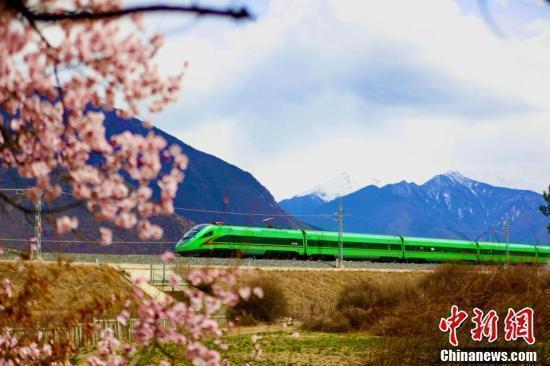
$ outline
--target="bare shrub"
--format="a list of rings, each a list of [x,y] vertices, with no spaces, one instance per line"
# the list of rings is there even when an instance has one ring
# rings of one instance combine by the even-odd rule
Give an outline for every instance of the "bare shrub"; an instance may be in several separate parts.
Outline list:
[[[401,301],[411,296],[413,288],[410,282],[406,281],[394,282],[385,281],[371,282],[364,281],[356,285],[346,286],[339,296],[337,304],[337,309],[345,309],[351,307],[355,307],[367,310],[375,310],[381,308],[392,306]]]
[[[393,308],[391,312],[377,322],[373,329],[377,334],[386,335],[418,335],[431,336],[440,318],[448,313],[450,306],[454,304],[465,310],[470,311],[475,307],[486,310],[493,309],[502,316],[506,313],[508,308],[520,309],[527,306],[532,307],[538,315],[535,320],[535,330],[539,336],[546,339],[550,334],[550,321],[544,320],[541,315],[550,313],[550,272],[540,267],[526,266],[493,266],[489,267],[457,266],[446,265],[439,267],[433,272],[426,275],[420,282],[418,286],[418,297],[413,301],[403,301]]]
[[[480,266],[444,265],[416,280],[407,276],[392,280],[366,281],[349,285],[341,292],[334,306],[334,311],[326,314],[316,314],[305,321],[303,325],[304,329],[341,332],[350,329],[363,329],[383,337],[412,337],[428,344],[447,341],[438,330],[439,319],[448,316],[451,305],[456,305],[470,313],[475,306],[485,311],[494,309],[503,320],[509,307],[518,310],[528,306],[535,310],[535,338],[547,340],[550,335],[550,319],[544,315],[550,313],[550,272],[543,267],[519,265],[505,266]],[[459,332],[459,343],[467,345],[471,341],[468,332]]]
[[[251,288],[260,288],[264,291],[262,297],[252,295],[248,300],[239,302],[234,308],[231,308],[228,314],[230,318],[235,320],[241,325],[252,325],[263,322],[266,323],[272,323],[288,314],[288,304],[287,299],[283,291],[277,282],[264,278],[256,277],[247,280],[245,285]]]
[[[327,332],[338,333],[343,333],[348,332],[352,330],[352,325],[350,321],[343,313],[339,312],[335,312],[330,316],[313,316],[306,319],[302,324],[302,329],[313,331]]]
[[[318,315],[310,318],[305,321],[303,327],[310,330],[344,332],[352,329],[364,329],[376,322],[380,315],[386,312],[400,302],[416,297],[414,282],[408,278],[401,281],[391,281],[386,280],[372,281],[363,281],[356,284],[347,285],[339,294],[336,305],[336,310],[326,317],[322,317]]]
[[[535,337],[539,340],[549,339],[550,331],[550,322],[545,315],[550,313],[550,271],[542,267],[518,265],[514,266],[490,266],[484,267],[445,265],[426,275],[419,281],[415,298],[403,299],[384,312],[378,312],[379,317],[368,329],[373,333],[384,337],[384,341],[375,347],[367,364],[374,365],[428,364],[433,361],[428,358],[437,355],[437,350],[448,345],[446,336],[437,331],[438,323],[441,317],[447,316],[451,305],[455,304],[470,313],[475,306],[486,311],[494,308],[503,320],[508,308],[520,309],[527,306],[535,309]],[[458,332],[459,342],[462,347],[481,346],[472,342],[468,331]],[[550,356],[547,345],[537,343],[536,349],[540,357],[545,360]],[[501,337],[491,347],[508,347],[512,346]],[[518,340],[513,346],[523,346],[522,340]]]

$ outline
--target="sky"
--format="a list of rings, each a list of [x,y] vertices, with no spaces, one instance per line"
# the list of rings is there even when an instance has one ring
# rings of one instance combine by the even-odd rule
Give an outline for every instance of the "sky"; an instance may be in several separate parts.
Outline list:
[[[462,0],[377,1],[315,0],[241,1],[200,2],[215,5],[247,5],[257,16],[253,22],[185,18],[180,15],[148,16],[148,30],[162,32],[167,36],[165,46],[157,59],[167,73],[179,71],[184,61],[188,62],[180,101],[154,117],[155,125],[198,149],[217,156],[253,174],[277,199],[288,198],[346,171],[355,182],[367,184],[375,180],[383,184],[404,180],[422,183],[437,174],[452,170],[489,183],[542,191],[550,182],[550,7],[541,0],[488,1]]]

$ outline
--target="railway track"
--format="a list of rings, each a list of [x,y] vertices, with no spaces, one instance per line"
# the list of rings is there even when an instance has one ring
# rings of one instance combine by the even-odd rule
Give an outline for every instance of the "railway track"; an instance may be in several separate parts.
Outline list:
[[[293,260],[245,258],[240,259],[230,258],[210,258],[190,257],[182,258],[177,256],[172,263],[182,267],[209,266],[214,266],[231,267],[238,266],[242,268],[257,268],[279,270],[289,269],[302,270],[306,269],[327,270],[337,270],[335,261]],[[123,264],[126,266],[137,265],[162,264],[159,255],[121,255],[87,254],[68,253],[62,255],[67,259],[71,259],[77,262]],[[395,271],[428,270],[432,270],[438,265],[433,263],[411,263],[389,262],[353,261],[345,261],[343,269]],[[57,260],[56,254],[52,253],[43,253],[43,259],[48,261]]]

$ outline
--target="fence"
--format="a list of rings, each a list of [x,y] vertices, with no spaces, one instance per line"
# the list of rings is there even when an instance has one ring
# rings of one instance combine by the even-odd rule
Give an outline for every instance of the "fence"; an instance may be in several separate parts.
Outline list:
[[[122,270],[125,275],[130,279],[141,278],[145,279],[148,284],[162,291],[180,291],[188,285],[185,280],[178,286],[173,286],[170,282],[170,278],[175,274],[180,274],[185,279],[187,273],[191,272],[190,265],[181,264],[176,262],[175,264],[120,264],[116,265],[117,268]]]
[[[171,275],[175,273],[177,274],[180,269],[177,263],[174,265],[168,265],[164,264],[160,265],[149,264],[149,284],[156,286],[164,286],[169,284],[169,279]]]
[[[5,329],[4,334],[8,333],[19,339],[27,337],[38,339],[40,333],[40,339],[47,341],[52,340],[57,343],[63,340],[68,340],[77,347],[96,344],[99,340],[102,331],[109,328],[113,330],[114,337],[121,341],[132,342],[134,339],[132,330],[138,323],[140,319],[129,319],[125,326],[115,319],[95,319],[93,323],[83,324],[78,324],[74,326],[49,328],[40,328],[31,330],[23,328]],[[213,316],[210,318],[217,320],[220,326],[227,326],[227,318],[224,314],[217,316]],[[161,326],[165,331],[168,325],[168,320],[160,320]]]

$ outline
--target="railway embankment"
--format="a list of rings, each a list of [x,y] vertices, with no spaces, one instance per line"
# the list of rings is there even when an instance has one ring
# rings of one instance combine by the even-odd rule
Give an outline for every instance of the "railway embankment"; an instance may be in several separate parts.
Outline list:
[[[336,269],[336,261],[304,260],[260,259],[251,257],[238,259],[230,258],[176,257],[172,263],[181,267],[197,267],[212,266],[233,267],[238,266],[242,268],[261,268],[267,270],[271,268],[278,270],[283,269],[289,269],[306,270],[310,269],[327,270]],[[158,255],[121,255],[99,254],[88,254],[69,253],[61,255],[64,258],[75,262],[90,263],[108,263],[130,265],[134,264],[141,265],[161,265],[162,261]],[[344,266],[345,270],[356,269],[367,269],[388,271],[413,270],[433,270],[438,264],[432,263],[377,262],[369,261],[345,261]],[[57,261],[58,257],[57,253],[43,253],[42,257],[44,261]]]
[[[0,260],[0,280],[9,279],[12,285],[13,294],[9,302],[13,308],[14,314],[19,314],[20,318],[14,317],[12,326],[23,325],[28,321],[49,326],[63,326],[88,321],[94,318],[114,318],[122,310],[124,301],[133,296],[131,283],[118,270],[107,264],[34,261]]]

